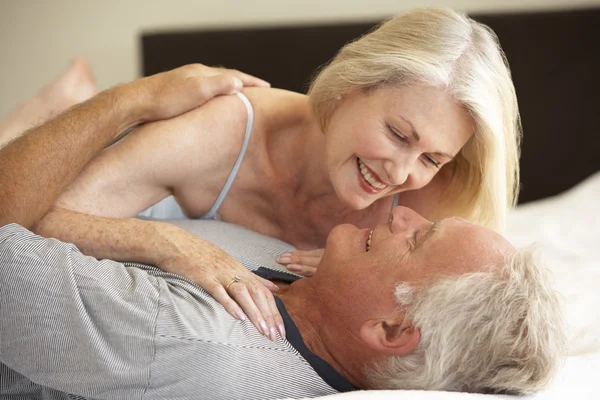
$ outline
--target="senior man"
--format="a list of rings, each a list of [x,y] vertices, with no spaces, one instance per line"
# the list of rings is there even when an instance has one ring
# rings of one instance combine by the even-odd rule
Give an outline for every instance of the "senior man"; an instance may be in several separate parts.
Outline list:
[[[357,389],[414,389],[483,392],[530,393],[546,385],[561,355],[564,340],[557,297],[544,272],[528,250],[516,251],[501,235],[459,219],[448,219],[432,223],[409,209],[397,207],[390,222],[365,231],[348,224],[336,227],[331,233],[320,265],[313,278],[300,279],[276,264],[275,256],[290,249],[289,245],[220,221],[178,221],[179,226],[220,246],[262,278],[278,281],[282,288],[277,295],[277,306],[284,319],[287,337],[272,341],[258,332],[249,321],[233,319],[218,302],[191,281],[147,265],[96,260],[81,254],[73,245],[39,237],[13,223],[0,229],[0,340],[0,396],[18,395],[29,398],[67,399],[71,395],[97,399],[220,399],[318,396]],[[232,276],[231,287],[241,287],[245,282]]]

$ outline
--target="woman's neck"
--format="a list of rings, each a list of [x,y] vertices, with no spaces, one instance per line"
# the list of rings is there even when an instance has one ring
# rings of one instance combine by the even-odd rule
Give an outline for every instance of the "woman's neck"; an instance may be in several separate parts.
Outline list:
[[[308,95],[298,95],[290,98],[286,105],[279,109],[279,117],[266,127],[270,132],[269,137],[268,151],[275,174],[289,191],[296,204],[306,210],[310,209],[325,210],[332,215],[346,214],[350,211],[340,203],[332,185],[327,167],[325,136],[309,104]]]

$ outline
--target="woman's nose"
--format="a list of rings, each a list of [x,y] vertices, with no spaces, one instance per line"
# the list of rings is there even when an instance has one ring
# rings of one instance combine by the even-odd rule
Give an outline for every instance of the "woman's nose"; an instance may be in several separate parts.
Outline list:
[[[400,160],[391,160],[384,164],[384,169],[388,177],[388,182],[395,186],[399,186],[405,183],[414,172],[413,171],[415,167],[415,163],[418,157],[414,157],[410,155],[406,155]]]
[[[416,227],[416,225],[431,224],[432,223],[415,211],[407,207],[397,206],[392,210],[391,217],[392,215],[391,223],[392,231],[395,232],[413,227]]]

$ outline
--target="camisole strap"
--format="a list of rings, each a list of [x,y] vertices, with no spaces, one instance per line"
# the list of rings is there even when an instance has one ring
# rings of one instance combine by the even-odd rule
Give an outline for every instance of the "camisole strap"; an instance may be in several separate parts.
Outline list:
[[[230,174],[222,190],[218,196],[214,204],[208,213],[201,217],[201,219],[219,219],[218,214],[217,214],[220,207],[232,185],[239,170],[245,154],[248,145],[252,130],[254,115],[253,109],[251,104],[245,95],[240,92],[236,93],[244,103],[247,110],[247,121],[245,135],[241,150]]]

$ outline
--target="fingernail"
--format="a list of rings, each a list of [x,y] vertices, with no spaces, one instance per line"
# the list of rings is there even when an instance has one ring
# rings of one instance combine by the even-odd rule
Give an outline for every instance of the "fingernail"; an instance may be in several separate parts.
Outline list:
[[[287,268],[292,271],[301,271],[302,269],[303,268],[299,265],[295,264],[290,264],[286,266],[288,267]]]
[[[239,310],[238,309],[235,313],[238,319],[242,321],[245,321],[246,318],[243,312]]]
[[[290,256],[283,255],[278,258],[278,262],[284,264],[288,264],[292,261],[291,260]]]
[[[277,338],[277,332],[275,328],[276,327],[271,327],[270,330],[270,337],[272,341],[275,341]]]
[[[278,325],[280,334],[282,338],[285,338],[286,337],[286,333],[285,328],[283,324],[280,324]]]
[[[267,326],[265,321],[261,321],[260,324],[260,325],[262,332],[263,335],[267,336],[267,335],[269,331],[268,326]]]

